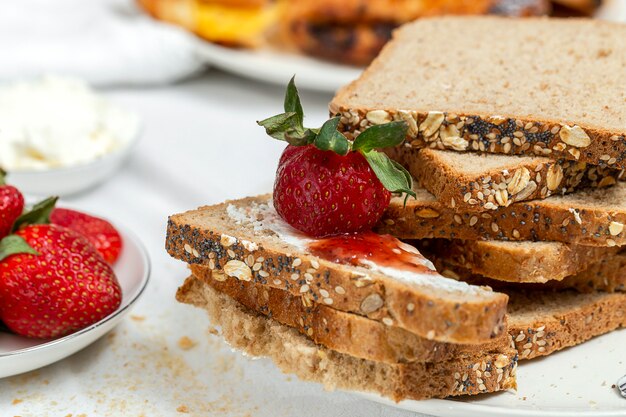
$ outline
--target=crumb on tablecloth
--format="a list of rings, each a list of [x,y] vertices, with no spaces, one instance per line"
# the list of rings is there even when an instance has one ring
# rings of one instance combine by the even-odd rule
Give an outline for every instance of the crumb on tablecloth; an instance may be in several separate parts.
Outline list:
[[[196,346],[197,344],[198,343],[186,336],[182,336],[178,341],[178,346],[183,350],[189,350]]]

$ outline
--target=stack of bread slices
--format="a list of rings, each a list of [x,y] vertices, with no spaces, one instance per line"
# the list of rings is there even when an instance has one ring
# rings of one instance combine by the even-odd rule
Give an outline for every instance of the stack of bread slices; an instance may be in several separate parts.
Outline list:
[[[205,308],[231,345],[256,356],[270,356],[282,370],[336,388],[374,391],[397,400],[486,393],[514,388],[518,361],[532,359],[577,344],[626,324],[626,256],[619,247],[626,244],[626,184],[620,182],[626,162],[626,113],[624,83],[626,26],[582,20],[475,18],[428,18],[402,27],[360,79],[342,89],[331,102],[330,112],[341,116],[340,130],[350,139],[373,125],[401,119],[410,127],[404,145],[386,151],[413,175],[416,198],[395,197],[375,231],[389,236],[393,252],[423,266],[423,272],[405,272],[369,263],[340,265],[311,251],[313,240],[297,233],[277,216],[269,195],[243,199],[171,216],[168,223],[167,251],[190,265],[192,275],[178,291],[178,300]]]

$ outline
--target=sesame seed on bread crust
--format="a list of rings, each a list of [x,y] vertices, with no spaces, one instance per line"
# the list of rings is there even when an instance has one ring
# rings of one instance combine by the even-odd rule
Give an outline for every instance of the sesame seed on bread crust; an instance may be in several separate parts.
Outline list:
[[[573,245],[557,242],[526,242],[484,241],[429,239],[409,241],[428,258],[440,260],[466,268],[475,274],[502,281],[525,283],[543,283],[563,280],[570,276],[585,272],[592,266],[601,261],[611,260],[620,251],[619,247],[601,247]]]
[[[503,294],[495,293],[488,288],[469,286],[430,273],[417,281],[400,279],[369,268],[334,263],[311,255],[307,249],[288,243],[266,227],[274,210],[269,211],[270,197],[267,195],[228,202],[171,216],[168,222],[166,248],[170,255],[187,263],[204,265],[218,273],[290,291],[293,295],[304,296],[312,302],[320,302],[337,309],[362,315],[387,324],[392,324],[424,337],[439,341],[462,343],[481,343],[495,338],[503,332],[507,297]],[[229,210],[249,213],[243,218],[233,218]]]
[[[554,195],[545,199],[516,203],[487,212],[477,213],[468,212],[462,213],[443,205],[430,193],[415,183],[414,187],[417,197],[408,199],[405,207],[403,197],[394,197],[376,229],[380,233],[387,233],[402,239],[440,238],[470,240],[531,241],[553,241],[581,245],[610,247],[626,245],[626,232],[623,227],[626,222],[626,183],[621,181],[614,186],[604,189],[584,189],[574,193],[561,196]]]
[[[550,19],[544,18],[512,19],[473,16],[420,19],[395,31],[393,38],[360,78],[340,90],[330,104],[330,113],[341,116],[340,129],[353,137],[370,126],[394,120],[405,120],[409,126],[406,143],[413,147],[496,153],[543,156],[555,159],[565,159],[616,168],[626,168],[626,113],[623,70],[626,66],[626,55],[621,53],[626,35],[626,26],[616,23],[586,19]]]
[[[470,395],[516,388],[515,376],[517,361],[517,354],[511,347],[502,353],[489,353],[453,360],[427,363],[419,362],[392,364],[367,360],[340,353],[316,344],[296,330],[251,311],[230,298],[191,276],[177,292],[177,300],[205,309],[214,325],[221,327],[222,335],[229,345],[255,357],[269,357],[283,372],[296,374],[300,379],[322,383],[327,390],[342,389],[375,392],[395,400],[437,398],[462,395]],[[489,373],[478,376],[483,370]]]
[[[544,157],[516,156],[490,154],[466,153],[428,149],[418,149],[407,147],[387,148],[386,153],[393,159],[405,166],[412,176],[442,204],[461,212],[494,210],[517,202],[545,198],[550,196],[570,193],[583,188],[604,188],[615,184],[623,175],[624,170],[597,167],[585,163],[566,160],[555,161]]]

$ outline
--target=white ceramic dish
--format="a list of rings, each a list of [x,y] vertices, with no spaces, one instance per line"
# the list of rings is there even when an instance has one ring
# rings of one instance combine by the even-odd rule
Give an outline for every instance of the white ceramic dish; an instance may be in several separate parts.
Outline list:
[[[471,398],[451,400],[404,401],[398,404],[373,394],[363,394],[366,398],[394,407],[435,416],[449,417],[626,417],[626,401],[613,386],[622,375],[626,374],[626,328],[594,339],[579,346],[561,351],[544,358],[521,363],[517,370],[518,382],[518,391],[493,394]]]
[[[65,358],[84,348],[104,335],[120,322],[140,297],[147,285],[150,273],[150,263],[146,250],[135,236],[116,225],[122,236],[124,243],[124,248],[120,257],[114,268],[123,292],[123,297],[121,305],[115,312],[98,322],[82,330],[62,338],[50,341],[31,339],[7,333],[0,332],[0,378],[11,376],[34,370],[53,363]]]
[[[58,168],[46,170],[20,170],[9,172],[7,182],[19,188],[23,193],[33,196],[47,196],[51,195],[66,196],[92,189],[115,174],[129,157],[139,140],[140,136],[138,129],[138,134],[123,148],[88,163],[71,167]]]
[[[298,87],[310,90],[334,93],[337,89],[355,79],[360,75],[363,69],[344,65],[335,64],[293,53],[270,50],[256,50],[234,49],[213,44],[208,42],[199,41],[198,54],[207,62],[218,68],[244,77],[279,85],[284,87],[292,76],[296,74]]]

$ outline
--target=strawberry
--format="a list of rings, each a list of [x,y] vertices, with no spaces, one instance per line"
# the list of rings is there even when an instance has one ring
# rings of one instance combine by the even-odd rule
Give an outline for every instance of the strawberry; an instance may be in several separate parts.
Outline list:
[[[68,209],[59,208],[55,208],[50,215],[50,223],[66,227],[79,233],[85,236],[108,263],[113,264],[118,258],[122,249],[122,239],[119,233],[112,224],[103,219],[80,212]]]
[[[0,319],[14,332],[23,336],[39,338],[56,338],[76,331],[97,322],[116,310],[121,302],[121,289],[112,268],[83,236],[69,229],[55,225],[28,225],[0,241]]]
[[[303,111],[293,78],[288,85],[284,106],[285,112],[259,122],[270,136],[288,143],[280,159],[274,186],[274,205],[277,212],[291,226],[313,237],[321,237],[369,230],[379,221],[389,203],[392,193],[404,193],[415,196],[411,188],[411,177],[405,169],[376,149],[402,144],[408,128],[406,122],[398,121],[369,127],[351,142],[336,129],[341,119],[336,117],[326,121],[320,129],[304,128],[303,123]]]
[[[0,239],[4,237],[10,233],[16,220],[22,213],[24,209],[24,197],[18,189],[12,186],[5,184],[4,179],[5,173],[0,169]]]
[[[320,237],[341,233],[357,232],[366,229],[371,229],[380,218],[389,203],[391,194],[382,184],[361,153],[351,152],[344,156],[331,151],[322,151],[312,145],[296,147],[289,144],[286,151],[292,153],[278,167],[274,190],[274,205],[279,215],[293,227],[311,236]],[[295,148],[295,152],[288,149]]]

